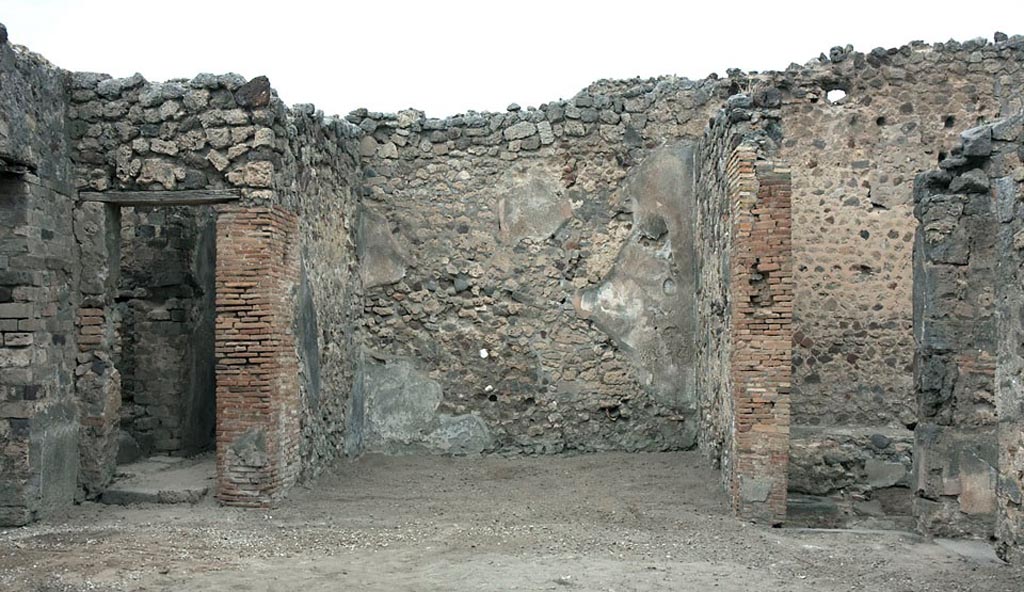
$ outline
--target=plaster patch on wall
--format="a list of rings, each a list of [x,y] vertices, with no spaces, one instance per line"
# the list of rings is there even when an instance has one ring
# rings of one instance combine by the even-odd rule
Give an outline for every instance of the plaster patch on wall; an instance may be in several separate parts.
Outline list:
[[[574,298],[578,315],[589,319],[627,353],[637,369],[641,383],[660,403],[677,408],[691,408],[695,402],[693,359],[694,303],[694,270],[692,236],[693,196],[693,148],[688,142],[655,150],[639,167],[636,173],[624,181],[623,196],[632,204],[633,224],[632,232],[619,252],[611,270],[600,285],[583,291]]]
[[[493,438],[483,420],[475,415],[449,415],[437,411],[444,396],[440,384],[416,369],[411,361],[398,359],[379,363],[365,363],[362,368],[363,402],[363,447],[366,452],[380,452],[390,454],[402,454],[426,452],[459,455],[480,453],[493,447]]]
[[[403,248],[392,232],[387,219],[384,215],[369,208],[363,208],[360,213],[357,243],[357,253],[360,265],[359,270],[364,289],[396,283],[406,276],[406,256]]]
[[[545,240],[555,234],[573,215],[571,203],[562,193],[562,185],[555,175],[517,168],[506,172],[498,182],[499,191],[498,208],[500,229],[503,235],[514,240],[525,238],[537,240]]]

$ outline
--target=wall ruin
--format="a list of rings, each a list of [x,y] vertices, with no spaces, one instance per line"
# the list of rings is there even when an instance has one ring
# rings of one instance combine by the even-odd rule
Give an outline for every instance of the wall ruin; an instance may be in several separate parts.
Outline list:
[[[917,237],[915,284],[915,322],[918,360],[915,380],[922,423],[917,426],[917,512],[923,530],[945,536],[969,534],[996,538],[999,554],[1010,561],[1021,559],[1024,472],[1022,402],[1019,379],[1022,366],[1021,343],[1021,250],[1024,246],[1020,200],[1024,183],[1024,113],[964,131],[960,142],[939,163],[939,169],[918,176],[915,190],[916,214],[920,222]]]
[[[739,514],[773,522],[803,514],[813,523],[891,525],[914,514],[925,526],[943,514],[928,508],[937,487],[913,467],[950,456],[944,421],[966,430],[964,417],[937,419],[920,408],[914,379],[912,179],[951,149],[959,129],[1022,109],[1024,40],[1016,36],[989,43],[914,44],[864,54],[843,47],[801,67],[693,81],[671,77],[597,82],[573,97],[531,108],[430,119],[415,109],[388,115],[360,109],[341,119],[324,116],[310,105],[283,106],[266,78],[204,75],[162,83],[62,71],[4,41],[0,139],[4,186],[3,385],[3,521],[17,524],[107,487],[127,432],[141,452],[194,453],[211,426],[211,399],[201,395],[216,367],[220,499],[242,505],[272,505],[298,479],[312,477],[343,454],[678,450],[699,446],[718,463]],[[974,360],[977,392],[999,379],[999,352]],[[1002,415],[974,423],[993,446],[1005,437]],[[960,533],[1013,532],[1018,519],[1008,509],[1002,526],[964,527]],[[1001,472],[993,449],[979,455]],[[168,387],[188,382],[187,395]],[[915,481],[922,494],[911,509]]]
[[[75,327],[79,273],[75,253],[72,213],[73,194],[64,109],[67,93],[63,74],[39,57],[5,43],[0,43],[0,102],[4,116],[0,118],[0,331],[4,340],[0,352],[0,523],[18,525],[49,515],[74,499],[77,492],[79,415],[73,388],[78,349]]]
[[[700,446],[722,469],[723,479],[738,515],[775,523],[783,522],[787,511],[787,485],[790,438],[790,402],[792,360],[793,280],[791,185],[788,167],[774,159],[779,137],[778,90],[764,85],[751,95],[734,95],[714,118],[698,149],[699,169],[697,192],[701,197],[695,223],[700,271],[697,290],[698,318],[698,391],[701,402]]]
[[[698,138],[703,124],[695,109],[710,103],[713,83],[639,82],[588,89],[573,99],[500,114],[471,114],[440,120],[412,110],[393,115],[356,111],[347,118],[365,132],[360,141],[366,194],[359,241],[363,259],[366,400],[411,411],[421,389],[437,392],[436,401],[415,411],[419,419],[402,427],[381,425],[370,410],[363,441],[369,450],[490,450],[535,452],[680,449],[692,446],[696,435],[692,338],[694,332],[692,230],[692,156],[685,140]],[[381,364],[410,375],[399,384],[382,384],[375,377]]]

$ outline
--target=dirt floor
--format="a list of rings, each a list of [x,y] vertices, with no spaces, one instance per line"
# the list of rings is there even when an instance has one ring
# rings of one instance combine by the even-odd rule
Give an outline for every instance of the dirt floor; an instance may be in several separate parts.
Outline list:
[[[219,507],[208,498],[196,505],[78,506],[62,518],[20,529],[0,529],[0,591],[48,590],[303,591],[444,591],[569,590],[613,592],[660,590],[687,591],[985,591],[1024,591],[1024,570],[986,559],[987,547],[965,545],[967,555],[908,533],[776,529],[741,522],[728,515],[715,473],[694,453],[608,454],[535,458],[366,458],[345,464],[307,487],[298,487],[279,510],[245,511]]]

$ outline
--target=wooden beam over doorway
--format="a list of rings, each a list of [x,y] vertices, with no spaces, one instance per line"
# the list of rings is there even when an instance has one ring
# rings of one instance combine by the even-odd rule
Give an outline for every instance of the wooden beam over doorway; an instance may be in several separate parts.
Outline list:
[[[121,206],[196,206],[222,204],[239,200],[242,196],[238,190],[230,189],[210,189],[206,190],[188,190],[168,191],[164,190],[144,191],[79,192],[79,201],[86,202],[98,202]]]

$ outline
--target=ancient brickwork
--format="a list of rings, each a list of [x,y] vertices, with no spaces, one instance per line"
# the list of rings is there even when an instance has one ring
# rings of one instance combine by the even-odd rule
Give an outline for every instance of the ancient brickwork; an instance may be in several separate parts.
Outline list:
[[[78,350],[75,386],[81,426],[79,437],[80,475],[79,482],[87,496],[94,496],[100,493],[112,479],[118,453],[117,442],[121,403],[121,375],[114,362],[119,343],[118,316],[114,303],[119,267],[119,213],[117,209],[100,203],[78,204],[74,212],[74,228],[77,247],[76,258],[81,266],[81,278],[78,288],[80,299],[76,323]]]
[[[921,210],[938,238],[918,251],[933,280],[966,274],[969,287],[994,281],[998,289],[925,294],[918,387],[913,381],[911,179],[947,154],[959,130],[1020,110],[1024,37],[913,45],[863,54],[844,47],[803,66],[696,81],[673,78],[597,82],[567,101],[438,119],[413,110],[388,115],[359,109],[343,119],[325,117],[308,104],[286,109],[264,78],[202,75],[164,83],[86,73],[68,74],[0,40],[0,162],[3,180],[0,305],[3,341],[0,498],[5,522],[23,522],[73,498],[76,481],[89,496],[103,489],[117,451],[118,375],[124,369],[124,427],[148,443],[138,451],[191,452],[185,430],[204,409],[176,396],[170,384],[202,381],[200,337],[212,322],[212,284],[213,222],[199,210],[125,210],[121,265],[117,265],[117,208],[83,200],[72,217],[72,190],[104,193],[233,190],[217,223],[220,314],[220,496],[230,503],[265,506],[346,451],[471,453],[681,449],[698,444],[721,465],[738,512],[745,516],[778,522],[784,511],[786,486],[816,504],[869,515],[909,490],[911,462],[918,462],[919,513],[926,527],[952,516],[953,532],[987,533],[998,505],[1005,555],[1019,539],[1018,417],[1011,382],[1015,346],[997,328],[1017,312],[986,307],[1013,272],[977,260],[1017,261],[1000,206],[983,207],[982,176],[1000,200],[1009,195],[1000,137],[986,156],[965,147],[945,162],[948,184],[922,196]],[[984,529],[962,516],[965,507],[984,510]],[[995,498],[983,479],[999,477]],[[954,242],[969,243],[966,263]],[[790,397],[797,437],[790,439]],[[954,319],[968,311],[975,327]],[[957,336],[942,344],[944,326]]]
[[[790,204],[791,192],[789,168],[758,159],[758,150],[753,146],[739,146],[731,155],[727,170],[730,188],[731,223],[730,278],[732,340],[730,361],[734,420],[734,433],[731,490],[735,507],[740,515],[778,521],[786,514],[786,483],[789,441],[793,288],[792,281],[791,218]]]
[[[65,123],[65,77],[41,58],[8,44],[4,34],[0,40],[0,247],[0,455],[0,525],[21,525],[54,512],[74,500],[78,485],[78,412],[73,390],[76,350],[75,307],[78,272],[72,226],[72,203]]]
[[[915,326],[918,366],[916,381],[921,417],[915,451],[918,479],[916,512],[923,528],[932,532],[998,537],[1000,554],[1009,559],[1019,560],[1024,539],[1024,514],[1022,496],[1024,445],[1024,398],[1019,383],[1024,361],[1021,351],[1021,274],[1024,216],[1020,203],[1024,178],[1024,114],[962,132],[961,141],[939,164],[940,169],[919,175],[915,188],[916,214],[920,222],[915,267]]]
[[[697,152],[702,166],[697,179],[699,195],[695,234],[702,263],[697,292],[699,328],[697,353],[701,416],[699,442],[705,453],[722,466],[725,482],[738,515],[779,523],[786,515],[786,481],[789,452],[789,416],[791,377],[793,289],[791,231],[791,190],[789,169],[767,159],[777,150],[779,91],[771,86],[758,86],[752,95],[734,95],[712,123]]]
[[[732,209],[729,164],[733,149],[743,141],[771,145],[775,142],[761,129],[767,127],[777,136],[779,131],[777,110],[781,96],[777,90],[766,87],[758,93],[756,107],[751,96],[743,94],[733,96],[711,121],[697,149],[698,171],[696,181],[698,197],[694,220],[695,256],[700,263],[696,288],[698,329],[696,335],[697,391],[699,415],[698,445],[705,455],[722,468],[725,482],[731,473],[734,410],[731,364],[733,343],[730,262],[733,247],[731,223]]]
[[[299,283],[298,222],[294,214],[279,208],[224,208],[219,211],[217,243],[217,298],[216,347],[218,500],[231,505],[264,507],[283,494],[298,476],[300,439],[299,368],[295,353],[294,312],[294,291]]]

